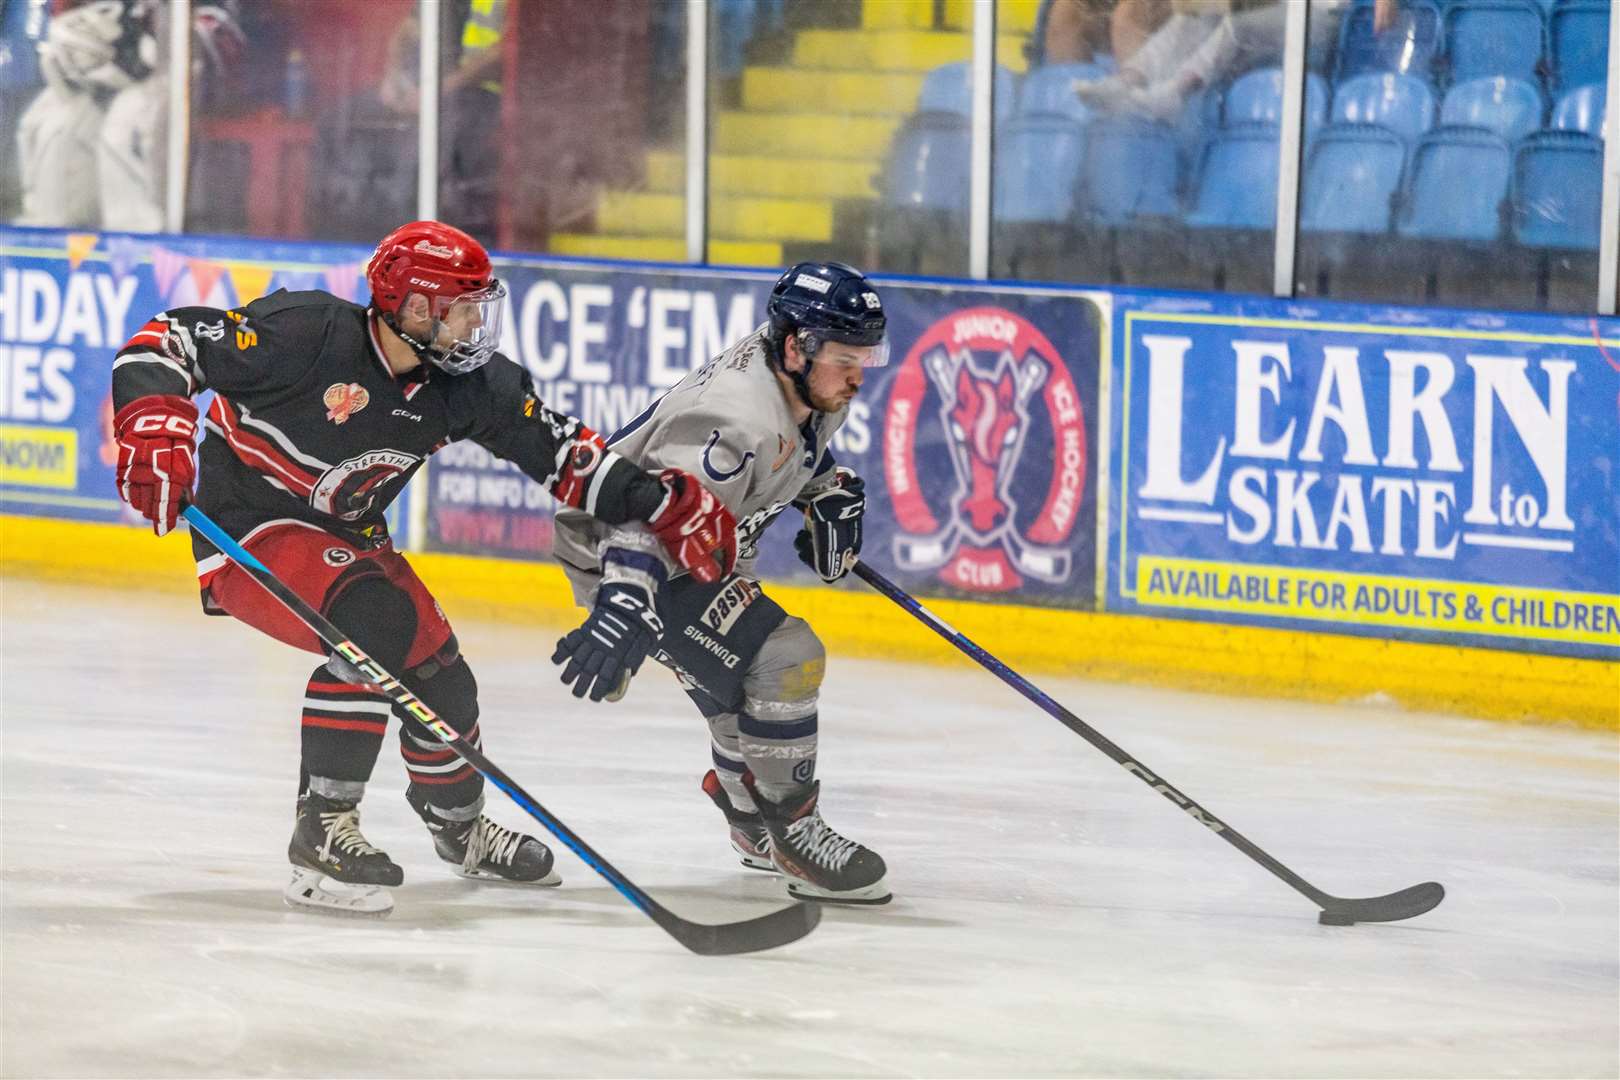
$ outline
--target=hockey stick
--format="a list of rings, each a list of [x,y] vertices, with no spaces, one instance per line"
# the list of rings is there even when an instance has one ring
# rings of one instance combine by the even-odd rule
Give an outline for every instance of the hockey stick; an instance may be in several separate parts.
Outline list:
[[[188,506],[182,514],[215,548],[250,575],[334,651],[551,832],[636,907],[692,952],[702,955],[725,955],[758,951],[783,945],[805,937],[818,923],[822,912],[817,904],[797,903],[749,920],[717,925],[695,923],[673,914],[625,876],[543,806],[410,691],[275,576],[262,562],[244,549],[195,506]]]
[[[1388,922],[1408,919],[1433,909],[1445,896],[1443,885],[1428,881],[1387,895],[1362,898],[1339,898],[1316,888],[1219,819],[1131,758],[1127,753],[1013,670],[923,607],[917,600],[862,561],[856,563],[853,572],[1009,685],[1198,821],[1323,909],[1318,922],[1330,925],[1349,925],[1359,922]]]

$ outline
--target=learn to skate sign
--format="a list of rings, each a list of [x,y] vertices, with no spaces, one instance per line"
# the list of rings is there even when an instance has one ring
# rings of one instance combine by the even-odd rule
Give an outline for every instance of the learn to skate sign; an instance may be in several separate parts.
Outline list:
[[[1291,306],[1251,302],[1222,305],[1222,311],[1126,310],[1120,314],[1115,380],[1119,445],[1109,605],[1215,613],[1400,636],[1476,639],[1574,655],[1620,656],[1620,540],[1615,481],[1620,441],[1620,345],[1611,320],[1406,313],[1399,323],[1377,309],[1332,308],[1332,320]]]
[[[1060,586],[1076,576],[1076,562],[1067,544],[1076,531],[1087,492],[1088,440],[1080,393],[1063,355],[1028,319],[1003,307],[982,306],[956,310],[930,325],[909,349],[889,392],[882,459],[897,529],[890,554],[901,571],[935,573],[950,585],[973,592],[1004,593],[1021,588],[1028,580]],[[937,445],[949,459],[950,477],[925,474],[918,463],[920,445]]]

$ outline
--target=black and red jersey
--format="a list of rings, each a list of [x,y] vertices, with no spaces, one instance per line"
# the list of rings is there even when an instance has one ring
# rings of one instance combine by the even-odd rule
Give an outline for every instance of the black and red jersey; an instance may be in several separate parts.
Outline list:
[[[612,452],[580,421],[543,406],[527,371],[501,354],[473,372],[452,376],[425,363],[397,378],[386,363],[377,326],[367,309],[322,292],[277,292],[233,311],[197,306],[170,309],[147,322],[118,353],[112,370],[114,409],[146,395],[193,395],[213,390],[200,456],[197,504],[228,531],[242,537],[267,521],[302,520],[362,542],[386,539],[384,512],[428,456],[449,442],[469,438],[548,487],[563,502],[612,523],[647,519],[664,496],[657,479]],[[212,551],[199,538],[198,557]]]

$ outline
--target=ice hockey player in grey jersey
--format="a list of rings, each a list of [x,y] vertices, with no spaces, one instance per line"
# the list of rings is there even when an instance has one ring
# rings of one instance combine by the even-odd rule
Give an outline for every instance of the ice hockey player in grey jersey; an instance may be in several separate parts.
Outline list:
[[[879,295],[859,271],[839,263],[800,263],[781,276],[769,297],[767,323],[689,375],[611,438],[611,449],[644,468],[686,468],[727,505],[737,520],[738,563],[733,572],[713,584],[701,584],[679,570],[646,529],[636,525],[607,526],[574,509],[558,513],[555,550],[589,618],[560,642],[553,659],[578,698],[617,700],[648,653],[672,669],[710,726],[714,766],[702,786],[727,817],[733,846],[747,866],[784,874],[789,893],[799,899],[877,905],[890,900],[883,859],[829,827],[818,812],[817,699],[825,668],[825,649],[805,620],[789,615],[763,592],[753,572],[758,536],[790,505],[806,515],[796,541],[799,556],[829,583],[849,572],[860,549],[864,483],[852,470],[835,465],[829,446],[869,368],[887,361],[886,319]]]

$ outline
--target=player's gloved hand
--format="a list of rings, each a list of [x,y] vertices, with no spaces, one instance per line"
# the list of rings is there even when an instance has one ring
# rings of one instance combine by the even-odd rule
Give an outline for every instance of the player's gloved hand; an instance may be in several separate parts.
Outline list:
[[[116,483],[119,496],[153,524],[155,533],[161,536],[172,530],[196,476],[195,453],[198,412],[190,398],[172,395],[148,395],[129,402],[114,416],[114,431],[118,449]]]
[[[852,569],[862,544],[862,521],[865,507],[864,480],[852,470],[839,465],[835,471],[835,485],[799,501],[795,504],[805,511],[805,527],[795,536],[795,548],[801,560],[827,582],[837,581]]]
[[[574,697],[583,698],[588,694],[591,701],[615,701],[623,696],[631,679],[662,635],[663,627],[644,588],[619,582],[606,582],[599,589],[592,612],[581,625],[559,641],[551,662],[565,665],[560,681],[571,685]]]
[[[658,479],[665,489],[665,498],[647,525],[671,556],[699,582],[712,583],[730,573],[737,560],[736,521],[730,510],[691,474],[671,468],[660,473]]]

